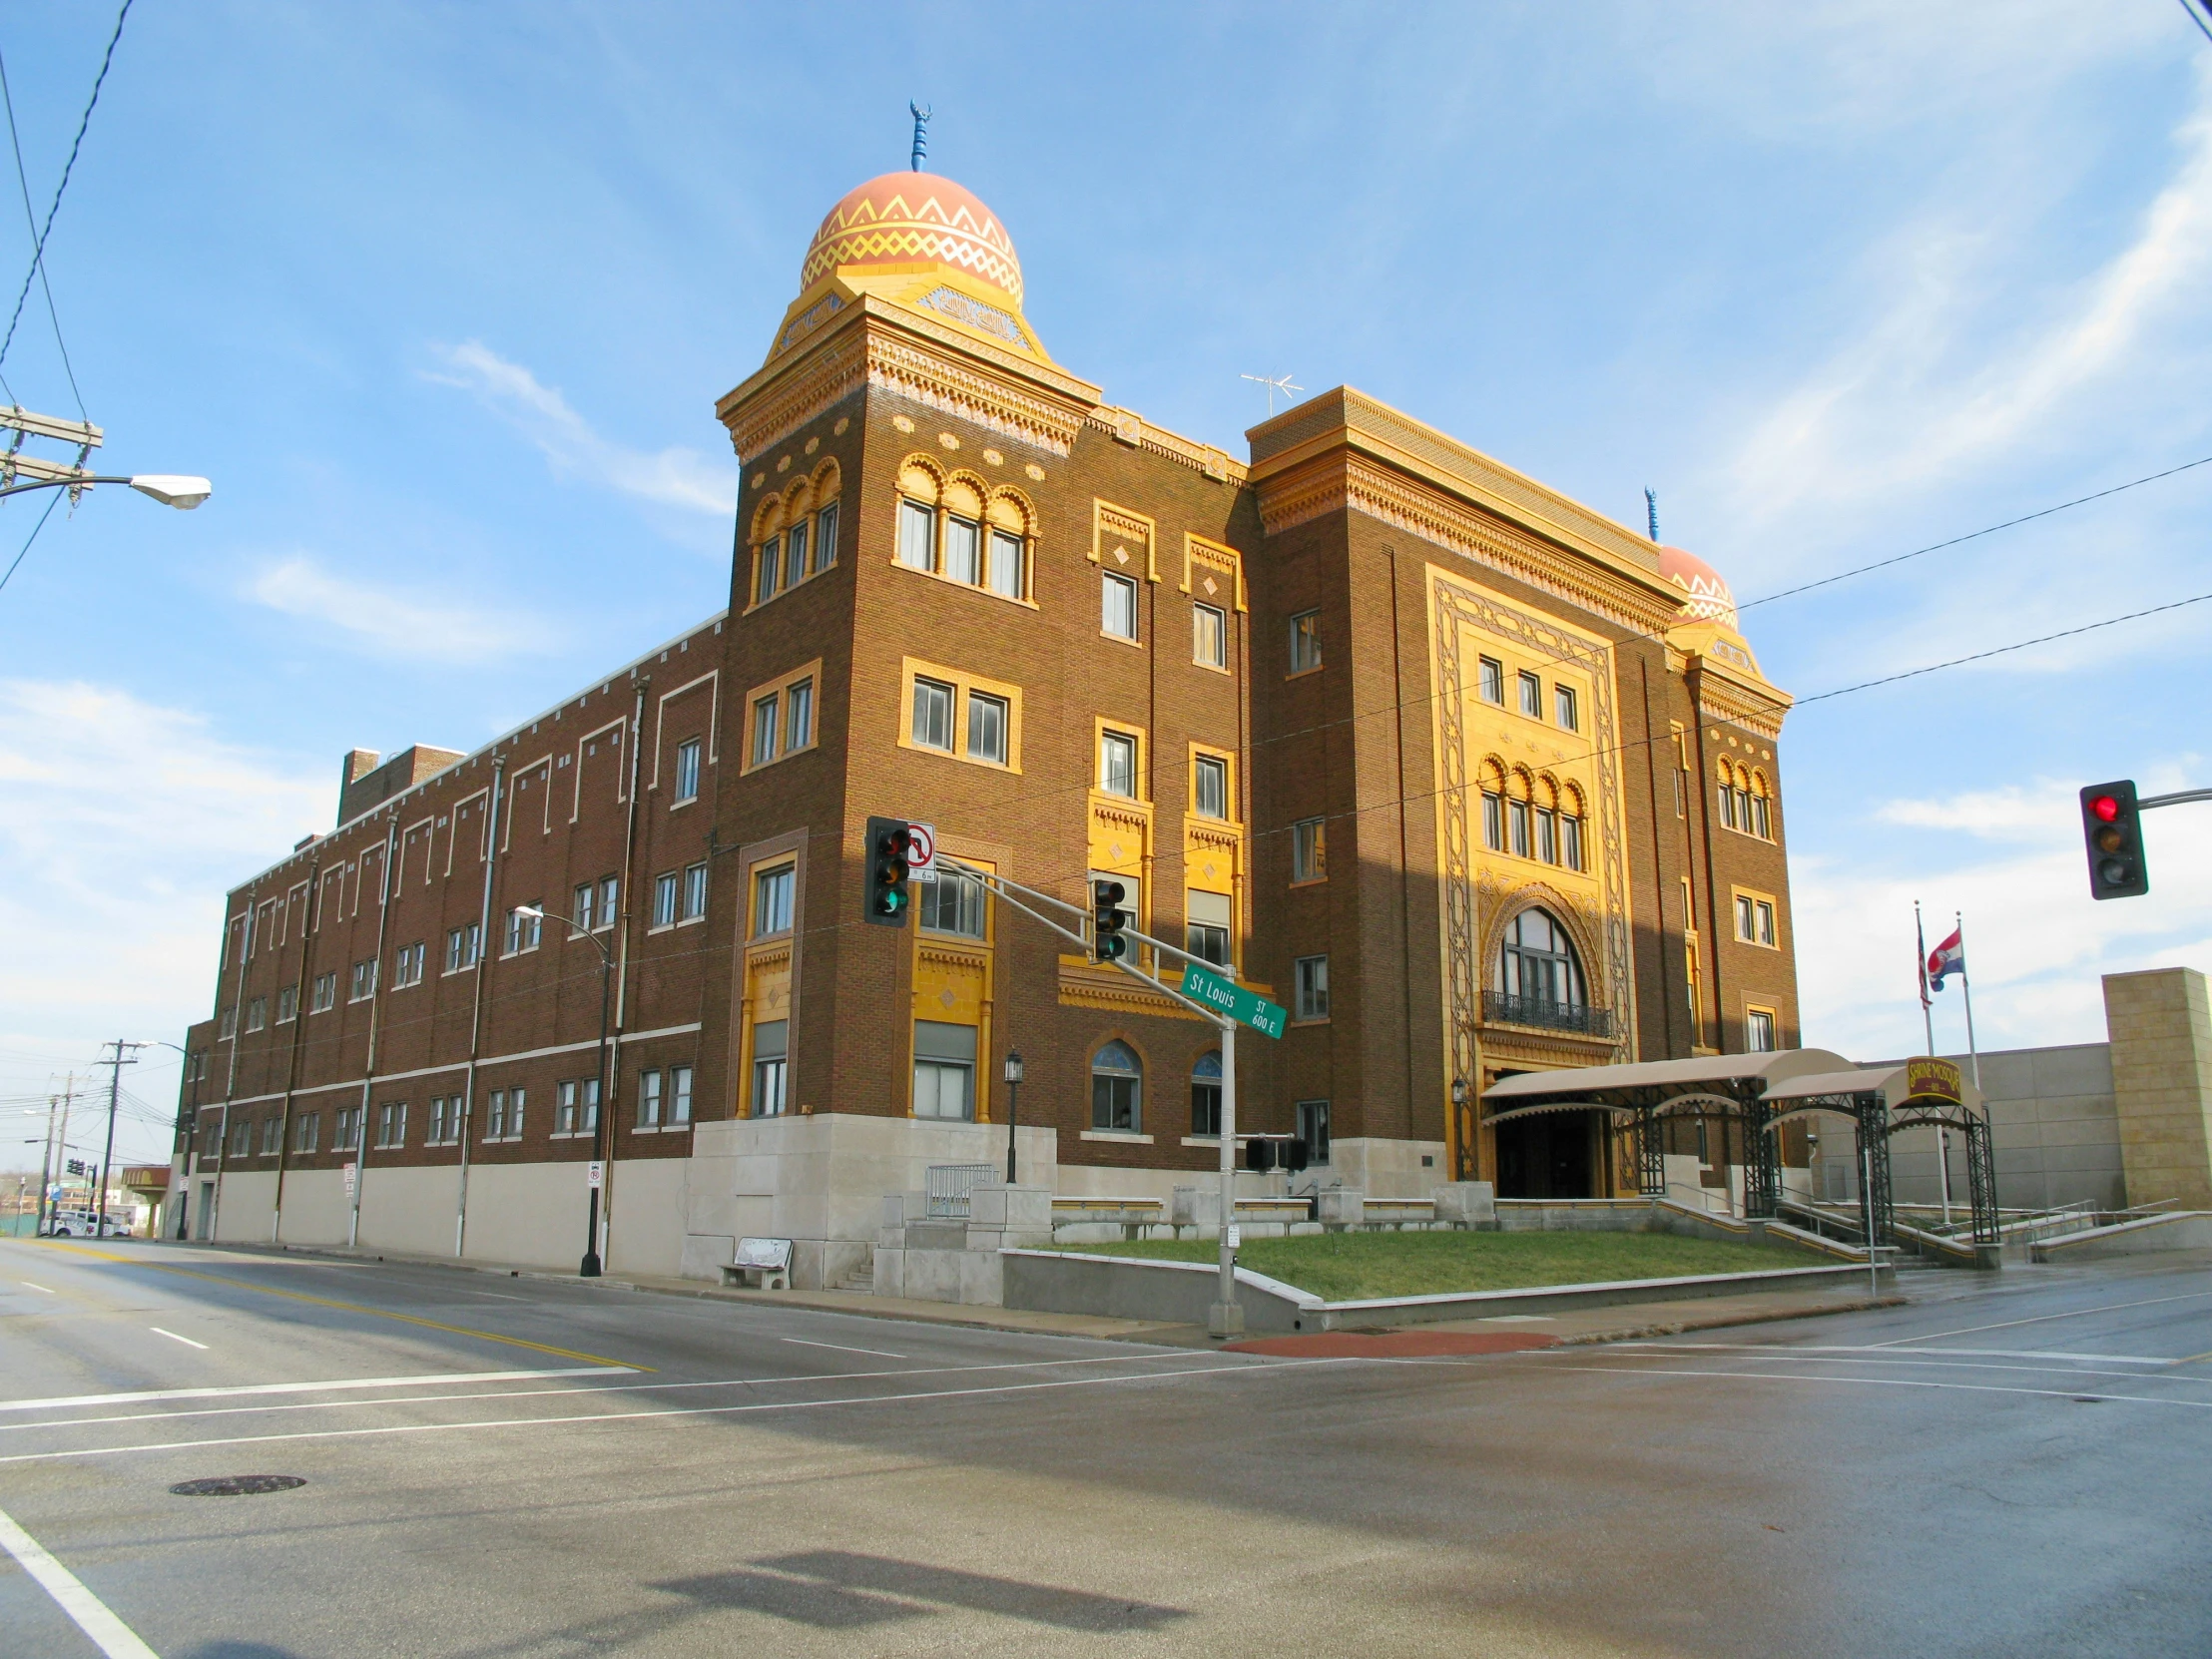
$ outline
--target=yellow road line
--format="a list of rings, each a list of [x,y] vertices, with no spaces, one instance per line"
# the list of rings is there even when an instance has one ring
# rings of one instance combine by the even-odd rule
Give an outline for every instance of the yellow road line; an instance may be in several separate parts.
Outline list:
[[[654,1372],[653,1368],[506,1336],[447,1324],[385,1310],[288,1291],[53,1240],[40,1240],[39,1246],[117,1263],[138,1266],[317,1306],[357,1313],[588,1363],[623,1368],[639,1372]]]

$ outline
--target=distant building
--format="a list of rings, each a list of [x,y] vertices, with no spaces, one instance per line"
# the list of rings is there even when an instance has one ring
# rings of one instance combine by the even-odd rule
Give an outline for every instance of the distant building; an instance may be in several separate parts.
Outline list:
[[[1354,389],[1329,390],[1250,430],[1245,458],[1154,426],[1054,361],[1026,317],[1015,248],[988,208],[950,180],[904,172],[857,188],[823,221],[764,364],[717,405],[744,465],[730,606],[479,750],[347,756],[338,826],[232,891],[209,1021],[194,1028],[171,1230],[329,1242],[567,1265],[582,1253],[605,947],[613,1043],[609,1271],[698,1271],[745,1234],[794,1237],[801,1285],[864,1276],[882,1193],[920,1187],[926,1166],[1003,1160],[1006,1050],[1023,1051],[1022,1173],[1067,1195],[1164,1197],[1216,1165],[1220,1076],[1214,1029],[954,877],[927,883],[906,932],[862,924],[863,825],[871,814],[926,820],[959,857],[1081,903],[1094,873],[1122,879],[1137,926],[1201,953],[1290,1009],[1286,1035],[1239,1045],[1240,1128],[1305,1136],[1320,1180],[1411,1197],[1450,1177],[1492,1179],[1508,1197],[1635,1191],[1632,1152],[1593,1113],[1481,1128],[1483,1086],[1510,1071],[1796,1045],[1799,1036],[1777,736],[1790,699],[1765,680],[1716,573]]]

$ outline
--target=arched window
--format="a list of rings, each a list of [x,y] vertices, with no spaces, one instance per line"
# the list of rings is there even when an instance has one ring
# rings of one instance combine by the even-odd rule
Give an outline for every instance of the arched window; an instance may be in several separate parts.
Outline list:
[[[1029,582],[1028,544],[1031,533],[1031,516],[1022,500],[1011,492],[1003,489],[994,494],[987,509],[989,547],[986,563],[986,584],[991,591],[1016,600],[1027,598]]]
[[[937,566],[937,507],[941,494],[941,483],[932,468],[911,460],[902,468],[899,483],[900,498],[897,555],[899,562],[916,569],[933,572]]]
[[[1193,1067],[1191,1080],[1192,1136],[1218,1136],[1221,1132],[1222,1083],[1223,1076],[1221,1053],[1217,1050],[1209,1050],[1199,1056]]]
[[[1750,798],[1752,832],[1764,839],[1772,839],[1771,815],[1771,798],[1768,784],[1763,772],[1752,773]]]
[[[1584,811],[1582,798],[1578,790],[1570,785],[1563,795],[1560,804],[1559,834],[1560,862],[1567,867],[1579,870],[1586,868],[1583,838]]]
[[[1505,846],[1505,820],[1504,777],[1502,765],[1494,757],[1485,760],[1481,770],[1480,783],[1483,845],[1489,850],[1502,851]]]
[[[1556,1023],[1557,1013],[1585,1006],[1583,976],[1574,947],[1564,927],[1544,909],[1530,908],[1515,916],[1505,930],[1493,972],[1493,991],[1505,1000],[1502,1018],[1532,1018],[1539,1023]]]
[[[1091,1062],[1094,1130],[1136,1133],[1141,1131],[1142,1062],[1132,1048],[1123,1041],[1112,1040],[1099,1049]]]

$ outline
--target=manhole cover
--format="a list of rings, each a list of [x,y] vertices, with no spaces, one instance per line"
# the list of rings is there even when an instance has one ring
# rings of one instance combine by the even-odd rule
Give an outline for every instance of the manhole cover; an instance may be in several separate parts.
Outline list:
[[[255,1495],[291,1489],[306,1484],[304,1477],[276,1474],[256,1474],[240,1476],[199,1478],[174,1484],[167,1489],[174,1495],[208,1496]]]

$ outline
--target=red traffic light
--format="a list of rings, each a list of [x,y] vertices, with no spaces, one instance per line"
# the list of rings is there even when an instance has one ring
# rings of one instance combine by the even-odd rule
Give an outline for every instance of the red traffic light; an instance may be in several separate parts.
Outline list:
[[[2108,824],[2116,820],[2121,812],[2120,803],[2111,795],[2098,795],[2089,802],[2089,811],[2099,820]]]

